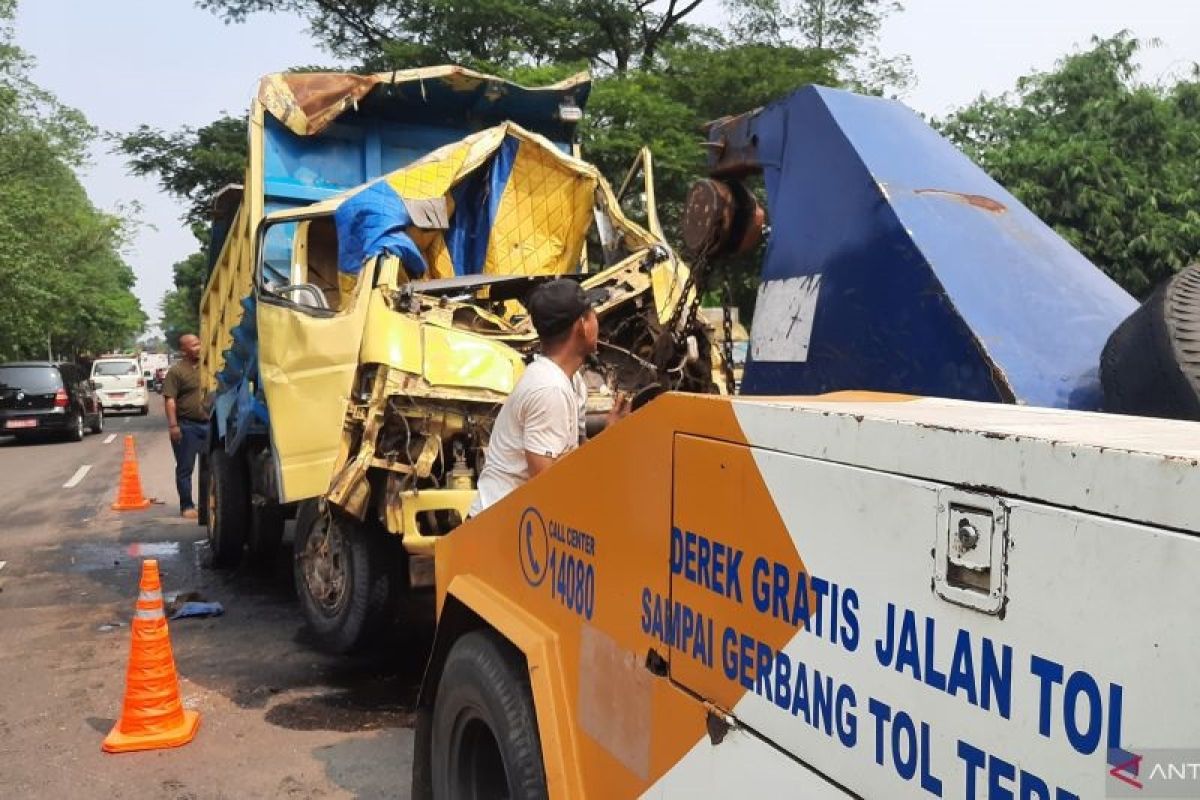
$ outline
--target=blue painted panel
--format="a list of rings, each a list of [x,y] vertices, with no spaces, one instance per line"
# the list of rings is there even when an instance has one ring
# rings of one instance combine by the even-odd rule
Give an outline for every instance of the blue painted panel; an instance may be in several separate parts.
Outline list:
[[[283,203],[288,207],[314,202],[404,167],[442,146],[458,141],[476,129],[472,126],[443,126],[409,123],[367,118],[345,118],[317,136],[301,137],[290,132],[280,123],[268,115],[264,127],[264,190],[268,200]],[[570,142],[560,141],[555,144],[566,153],[570,151]]]
[[[758,142],[757,157],[763,167],[773,232],[764,259],[764,281],[817,275],[821,277],[806,360],[766,362],[748,358],[742,389],[747,394],[813,393],[841,389],[868,389],[983,400],[1013,400],[1035,405],[1099,409],[1098,358],[1108,334],[1137,306],[1134,300],[913,113],[899,103],[809,86],[771,105],[745,123]],[[751,336],[775,329],[759,305]]]

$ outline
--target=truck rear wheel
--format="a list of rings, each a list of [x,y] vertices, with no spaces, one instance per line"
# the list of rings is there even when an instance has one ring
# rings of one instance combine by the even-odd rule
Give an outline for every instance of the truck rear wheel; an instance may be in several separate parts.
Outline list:
[[[321,511],[316,500],[304,502],[297,514],[294,547],[294,581],[308,628],[320,649],[337,654],[352,652],[370,643],[394,617],[394,606],[404,589],[399,577],[403,553],[380,526]]]
[[[212,565],[219,568],[236,566],[241,558],[247,532],[246,522],[250,511],[247,486],[248,480],[244,462],[239,458],[230,455],[220,446],[209,454],[206,499],[206,526],[211,554]]]
[[[504,797],[525,800],[548,797],[536,717],[526,669],[520,655],[490,632],[477,631],[462,636],[449,651],[440,678],[431,720],[430,772],[434,798],[481,798]]]

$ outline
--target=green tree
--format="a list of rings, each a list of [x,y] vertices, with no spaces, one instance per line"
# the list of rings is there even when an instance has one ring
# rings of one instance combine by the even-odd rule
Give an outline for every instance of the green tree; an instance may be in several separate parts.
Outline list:
[[[73,170],[85,163],[86,146],[96,133],[79,112],[61,105],[54,97],[28,80],[29,57],[13,44],[12,20],[16,2],[0,0],[0,185],[0,243],[0,358],[45,356],[49,342],[55,353],[69,356],[123,346],[140,332],[146,319],[132,290],[135,277],[121,255],[128,233],[128,222],[93,207]]]
[[[182,333],[199,331],[199,305],[207,275],[210,207],[213,196],[222,186],[243,181],[247,158],[247,125],[245,117],[223,116],[200,128],[185,127],[173,132],[165,132],[143,125],[133,132],[115,137],[116,150],[125,155],[131,172],[137,175],[156,176],[162,190],[187,204],[183,219],[198,241],[199,251],[172,265],[174,288],[166,292],[160,306],[160,325],[169,343],[174,343]]]
[[[174,289],[168,291],[162,300],[160,324],[167,342],[174,346],[181,334],[188,333],[199,333],[199,308],[207,272],[208,256],[205,250],[192,254],[172,266]]]
[[[1023,202],[1128,291],[1139,296],[1200,256],[1200,223],[1197,166],[1200,162],[1200,67],[1193,66],[1190,76],[1171,84],[1149,84],[1137,81],[1137,55],[1143,44],[1126,32],[1107,39],[1093,38],[1090,48],[1062,59],[1051,72],[1035,72],[1018,80],[1015,90],[999,97],[982,97],[939,123],[940,130]]]
[[[910,62],[906,55],[885,57],[879,52],[878,39],[883,23],[888,16],[903,11],[903,5],[895,0],[725,0],[731,15],[731,27],[734,38],[744,42],[791,46],[823,52],[845,82],[857,90],[877,94],[898,92],[908,87],[913,79]]]
[[[116,150],[126,156],[130,171],[139,176],[156,175],[163,191],[189,203],[184,219],[197,233],[208,226],[211,198],[225,185],[242,181],[247,158],[247,124],[245,116],[223,116],[200,128],[185,127],[169,134],[143,125],[133,132],[116,137]],[[196,233],[204,242],[205,234]]]
[[[198,0],[198,4],[231,22],[243,21],[250,13],[266,11],[299,15],[308,20],[312,34],[336,56],[359,61],[373,70],[455,63],[492,69],[586,61],[595,68],[622,73],[631,68],[649,68],[661,47],[678,42],[686,35],[686,19],[702,5],[703,0],[437,0],[356,0],[347,3],[324,0]]]

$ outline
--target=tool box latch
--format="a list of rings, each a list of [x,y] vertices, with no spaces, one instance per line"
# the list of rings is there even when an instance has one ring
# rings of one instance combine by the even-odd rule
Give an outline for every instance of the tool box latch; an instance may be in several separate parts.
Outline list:
[[[1007,509],[1000,499],[987,495],[948,488],[939,492],[937,539],[934,550],[934,588],[936,593],[947,601],[973,608],[989,614],[999,614],[1004,606],[1006,587],[1005,563],[1008,538]]]

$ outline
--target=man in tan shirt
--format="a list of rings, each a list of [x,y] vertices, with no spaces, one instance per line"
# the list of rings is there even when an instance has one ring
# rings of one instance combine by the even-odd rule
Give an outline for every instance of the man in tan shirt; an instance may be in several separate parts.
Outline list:
[[[164,380],[162,389],[169,432],[176,463],[176,483],[182,517],[195,520],[197,513],[192,496],[192,477],[196,460],[206,444],[208,419],[203,406],[199,371],[200,341],[193,333],[180,336],[179,345],[183,358],[171,367]]]

